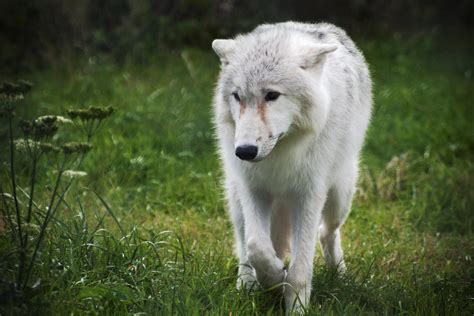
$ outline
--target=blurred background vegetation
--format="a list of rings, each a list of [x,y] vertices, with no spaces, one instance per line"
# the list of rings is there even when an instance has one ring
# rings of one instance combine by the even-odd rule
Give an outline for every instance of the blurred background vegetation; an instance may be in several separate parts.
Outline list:
[[[191,46],[208,48],[212,39],[218,37],[228,37],[238,32],[248,31],[260,23],[288,20],[332,22],[345,28],[351,35],[386,37],[398,32],[418,37],[425,32],[465,35],[471,31],[474,23],[474,2],[470,0],[449,1],[441,0],[428,1],[394,0],[389,1],[367,0],[337,1],[327,0],[305,0],[301,1],[279,0],[272,1],[202,0],[61,0],[1,0],[0,5],[0,67],[6,72],[15,72],[19,67],[44,66],[75,55],[89,55],[97,53],[107,53],[120,62],[126,59],[140,60],[156,52]]]

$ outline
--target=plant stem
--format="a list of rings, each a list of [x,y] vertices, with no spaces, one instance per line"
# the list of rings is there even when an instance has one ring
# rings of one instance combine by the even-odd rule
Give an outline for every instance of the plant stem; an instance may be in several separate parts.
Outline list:
[[[5,215],[4,215],[6,218],[10,227],[11,227],[12,237],[13,242],[15,242],[16,238],[16,230],[11,217],[10,207],[8,205],[7,200],[6,202],[5,192],[4,192],[2,187],[0,183],[0,192],[2,196],[2,201],[4,205],[4,209]]]
[[[92,135],[93,125],[94,121],[90,121],[92,122],[89,122],[87,133],[87,143],[89,143],[92,137]]]
[[[36,180],[36,172],[38,159],[37,152],[37,148],[34,148],[33,158],[32,165],[32,174],[30,186],[30,190],[29,201],[26,223],[29,224],[31,220],[32,209],[34,196],[34,192]],[[24,244],[26,248],[27,242],[27,238],[26,236],[25,238]],[[27,232],[26,231],[26,235],[27,237]]]
[[[64,199],[65,194],[69,191],[70,186],[71,187],[73,180],[72,178],[67,185],[66,184],[65,188],[59,197],[53,210],[47,219],[47,224],[51,221],[60,205]]]
[[[14,144],[13,139],[12,116],[12,109],[8,113],[9,134],[10,150],[10,173],[12,185],[12,190],[15,206],[16,215],[17,219],[19,245],[20,251],[20,258],[23,256],[25,251],[23,243],[23,236],[20,209],[17,196],[16,185],[16,180],[14,164]],[[17,282],[17,286],[21,284],[21,280],[23,275],[22,265],[20,263],[18,274]]]
[[[32,173],[30,187],[29,201],[26,222],[28,225],[31,221],[32,207],[33,206],[34,192],[36,180],[37,156],[37,150],[36,146],[33,147],[32,164]],[[26,231],[25,234],[23,243],[24,247],[24,251],[20,253],[19,271],[23,271],[25,267],[26,261],[26,254],[28,242],[28,231]],[[21,281],[19,278],[19,282]]]
[[[42,224],[40,228],[40,233],[37,240],[28,268],[25,279],[24,280],[23,287],[26,287],[37,255],[37,253],[44,237],[46,229],[46,227],[49,222],[49,218],[52,212],[52,205],[53,205],[57,190],[58,190],[62,175],[64,171],[64,167],[65,161],[64,161],[60,168],[58,174],[52,194],[50,202],[44,219]]]
[[[17,197],[16,190],[16,184],[14,164],[14,144],[13,139],[12,118],[12,114],[10,110],[9,112],[8,121],[9,121],[10,153],[10,172],[12,184],[12,191],[15,204],[15,208],[16,212],[18,229],[20,237],[20,246],[23,247],[23,243],[21,238],[22,236],[22,229],[21,222],[20,209]]]

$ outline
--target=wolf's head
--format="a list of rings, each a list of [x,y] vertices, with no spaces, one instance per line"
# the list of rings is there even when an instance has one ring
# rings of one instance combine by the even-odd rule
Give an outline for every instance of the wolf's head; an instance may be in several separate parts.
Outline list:
[[[221,60],[222,66],[218,89],[224,114],[235,127],[235,153],[241,160],[258,161],[269,155],[281,137],[298,129],[314,129],[316,125],[324,125],[327,113],[327,96],[321,87],[325,83],[321,79],[326,55],[337,48],[335,44],[320,43],[309,35],[275,29],[242,35],[230,40],[213,40],[212,47]]]

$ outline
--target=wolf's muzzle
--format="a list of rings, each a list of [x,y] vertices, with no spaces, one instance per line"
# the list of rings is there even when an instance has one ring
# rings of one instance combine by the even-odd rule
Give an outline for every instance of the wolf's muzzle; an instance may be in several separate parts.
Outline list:
[[[257,156],[258,150],[257,146],[249,145],[245,145],[241,146],[238,146],[235,151],[236,156],[243,160],[252,160]]]

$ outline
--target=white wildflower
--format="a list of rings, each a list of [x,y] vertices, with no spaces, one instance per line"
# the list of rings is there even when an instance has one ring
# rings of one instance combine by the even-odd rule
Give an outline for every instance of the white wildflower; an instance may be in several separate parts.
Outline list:
[[[69,119],[62,116],[56,116],[56,119],[58,123],[65,124],[71,124],[73,123],[72,120]]]
[[[67,177],[72,178],[79,177],[83,177],[87,175],[87,173],[83,171],[69,170],[65,170],[63,173],[64,176]]]
[[[57,152],[59,151],[59,148],[49,143],[34,141],[30,139],[25,139],[21,138],[14,140],[14,142],[15,148],[20,151],[28,151],[32,150],[37,149],[44,153]]]
[[[73,122],[69,119],[62,116],[46,115],[44,116],[39,117],[34,121],[37,122],[56,122],[62,124],[69,124]]]
[[[18,150],[26,150],[34,148],[39,146],[39,142],[36,142],[30,139],[23,139],[22,138],[14,140],[15,148]]]

